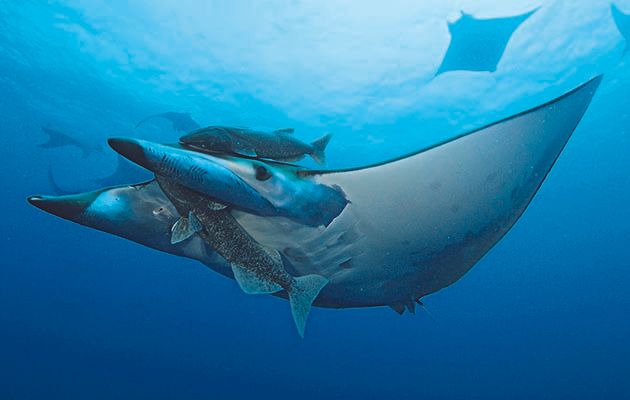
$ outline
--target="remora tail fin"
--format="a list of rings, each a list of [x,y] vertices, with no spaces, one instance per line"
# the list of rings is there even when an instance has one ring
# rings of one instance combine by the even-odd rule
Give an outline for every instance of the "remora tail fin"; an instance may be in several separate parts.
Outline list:
[[[332,134],[327,134],[322,137],[316,140],[311,143],[312,149],[311,157],[319,164],[321,165],[325,164],[325,150],[332,137]]]
[[[325,277],[318,275],[305,275],[307,276],[296,277],[293,285],[290,289],[288,293],[291,310],[293,317],[295,323],[300,337],[304,337],[305,326],[313,303],[319,293],[329,282]]]

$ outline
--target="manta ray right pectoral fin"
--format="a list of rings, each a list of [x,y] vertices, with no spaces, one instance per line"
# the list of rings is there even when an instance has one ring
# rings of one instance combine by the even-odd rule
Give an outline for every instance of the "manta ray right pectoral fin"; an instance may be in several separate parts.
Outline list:
[[[172,226],[171,231],[171,244],[176,244],[181,242],[189,238],[196,233],[200,232],[203,228],[200,222],[196,216],[191,212],[189,212],[188,217],[182,217]]]
[[[313,274],[295,278],[294,283],[288,292],[290,305],[293,318],[300,336],[304,338],[304,333],[306,324],[313,302],[317,297],[322,289],[328,284],[329,280],[322,276]]]
[[[283,289],[281,286],[273,282],[266,280],[264,280],[255,275],[244,268],[234,264],[232,264],[232,269],[235,279],[243,291],[248,294],[268,294],[275,293]]]

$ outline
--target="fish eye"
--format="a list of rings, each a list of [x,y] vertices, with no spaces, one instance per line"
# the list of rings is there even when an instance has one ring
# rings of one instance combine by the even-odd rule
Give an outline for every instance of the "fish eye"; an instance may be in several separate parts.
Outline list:
[[[255,176],[257,180],[262,181],[269,180],[267,179],[271,178],[271,173],[264,166],[258,165],[259,166],[255,166]]]

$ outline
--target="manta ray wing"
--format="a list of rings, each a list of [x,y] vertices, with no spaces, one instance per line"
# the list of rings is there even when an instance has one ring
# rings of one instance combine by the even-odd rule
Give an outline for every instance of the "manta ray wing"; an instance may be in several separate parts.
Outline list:
[[[435,292],[458,280],[511,228],[533,198],[585,112],[600,82],[599,77],[546,104],[420,152],[394,161],[356,170],[314,173],[314,177],[324,184],[341,186],[350,203],[329,229],[354,224],[361,237],[359,255],[354,258],[352,270],[344,270],[342,280],[331,277],[331,281],[344,288],[343,299],[345,303],[354,301],[355,305],[393,304]],[[342,299],[328,298],[333,303]]]

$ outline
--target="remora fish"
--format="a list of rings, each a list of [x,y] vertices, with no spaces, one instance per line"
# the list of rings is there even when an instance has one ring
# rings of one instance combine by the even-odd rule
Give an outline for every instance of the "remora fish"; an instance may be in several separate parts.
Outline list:
[[[38,145],[38,147],[50,149],[68,146],[73,146],[79,148],[82,152],[83,158],[86,158],[93,153],[102,151],[102,146],[85,142],[54,129],[47,127],[41,127],[42,131],[48,136],[48,141]]]
[[[390,306],[400,311],[413,306],[413,301],[453,284],[475,265],[508,231],[522,214],[540,187],[589,105],[602,78],[597,78],[548,103],[402,158],[355,170],[307,172],[301,169],[293,169],[296,179],[314,179],[318,182],[340,185],[352,201],[335,221],[323,230],[232,210],[239,224],[262,245],[279,250],[289,261],[294,270],[287,271],[294,276],[318,274],[330,279],[313,305],[332,308]],[[222,275],[231,276],[230,266],[196,235],[176,245],[171,245],[171,228],[179,215],[155,182],[108,189],[78,195],[57,197],[31,196],[29,203],[50,213],[86,226],[111,233],[162,251],[199,260]],[[267,163],[271,176],[276,174],[275,165]],[[244,160],[252,167],[260,162],[254,160]],[[288,173],[287,167],[282,167],[282,176]],[[46,232],[34,232],[44,238]]]
[[[328,283],[327,279],[319,275],[311,275],[294,277],[287,273],[284,267],[282,258],[277,250],[264,248],[250,236],[238,223],[226,207],[208,200],[205,196],[182,186],[166,178],[156,176],[157,181],[164,192],[182,217],[173,226],[171,243],[178,243],[197,233],[212,248],[231,264],[234,276],[243,291],[249,294],[268,294],[283,290],[287,292],[292,314],[300,336],[304,336],[305,325],[313,302],[323,287]]]
[[[309,144],[301,141],[293,136],[294,130],[290,128],[281,129],[269,132],[240,128],[221,126],[209,126],[192,132],[180,138],[180,142],[184,145],[206,151],[230,154],[235,154],[249,157],[264,158],[289,162],[301,160],[307,153],[319,164],[325,164],[325,149],[333,135],[328,134]]]
[[[347,204],[344,194],[338,187],[319,184],[310,179],[297,176],[295,167],[283,164],[271,164],[256,160],[227,156],[220,157],[191,150],[136,139],[120,138],[111,138],[107,141],[113,149],[123,156],[158,175],[172,179],[186,187],[200,192],[223,204],[228,204],[239,210],[262,216],[274,216],[285,217],[310,226],[328,225],[334,218],[338,216]],[[275,170],[271,175],[269,167]]]
[[[189,113],[171,112],[165,112],[149,116],[137,123],[136,128],[148,121],[148,120],[158,118],[165,119],[171,122],[173,129],[177,132],[189,132],[193,130],[197,129],[201,126],[197,122],[193,120]]]

